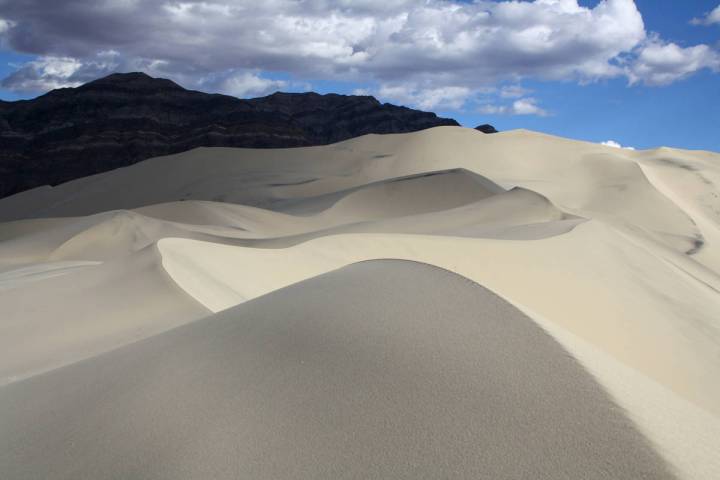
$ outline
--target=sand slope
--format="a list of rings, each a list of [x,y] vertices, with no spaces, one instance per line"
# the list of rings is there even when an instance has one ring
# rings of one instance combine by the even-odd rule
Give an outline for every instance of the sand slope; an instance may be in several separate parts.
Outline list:
[[[193,324],[80,363],[0,389],[0,464],[11,479],[27,476],[49,478],[133,478],[330,478],[414,478],[671,479],[670,470],[592,378],[549,336],[510,304],[463,278],[435,268],[407,262],[388,261],[359,264],[300,283]]]
[[[149,247],[130,258],[101,263],[55,262],[38,266],[34,278],[17,279],[17,270],[0,274],[0,302],[2,306],[2,319],[0,323],[0,385],[5,384],[82,359],[155,334],[181,324],[206,316],[209,311],[183,293],[169,278],[161,266],[156,248]],[[58,273],[57,263],[61,264],[62,271]]]
[[[536,411],[502,413],[526,422],[547,403],[560,404],[578,426],[597,412],[616,412],[606,420],[643,441],[617,444],[639,453],[635,464],[619,451],[597,451],[596,458],[618,467],[604,477],[569,474],[569,478],[661,478],[663,461],[681,478],[715,480],[720,473],[720,154],[662,148],[644,151],[623,150],[521,130],[488,136],[465,128],[443,127],[405,135],[370,135],[323,147],[269,150],[202,148],[0,200],[0,385],[0,400],[14,413],[0,416],[0,423],[26,440],[2,458],[15,465],[49,445],[74,429],[54,417],[54,399],[27,401],[33,392],[64,391],[56,406],[71,416],[81,445],[108,445],[137,459],[136,468],[122,462],[121,453],[84,455],[62,450],[28,475],[44,477],[42,468],[91,476],[102,469],[137,476],[175,478],[237,474],[258,478],[291,476],[282,457],[306,468],[308,477],[334,476],[339,470],[320,470],[321,464],[348,467],[349,477],[359,476],[361,459],[380,454],[362,442],[379,435],[378,446],[389,440],[371,428],[374,416],[366,410],[367,431],[354,418],[343,426],[367,436],[336,442],[314,406],[345,411],[339,400],[277,383],[289,373],[261,368],[269,360],[224,344],[220,330],[247,347],[260,341],[242,308],[262,310],[272,344],[287,345],[306,337],[309,350],[322,349],[327,336],[289,328],[302,318],[348,318],[352,328],[361,314],[387,321],[394,354],[411,359],[440,391],[442,372],[467,371],[450,361],[486,350],[506,363],[531,361],[523,349],[496,350],[470,328],[470,313],[492,311],[492,320],[513,322],[519,309],[576,360],[567,378],[595,378],[607,395],[588,379],[552,387],[559,392],[582,383],[590,390],[566,394],[588,399],[571,405],[541,385],[532,388],[526,364],[505,368],[520,384],[492,383],[501,397],[523,385],[522,398],[534,398]],[[456,425],[461,417],[470,426],[485,422],[464,401],[481,393],[449,394],[440,401],[454,417],[439,425],[423,403],[405,399],[405,373],[389,363],[386,379],[371,388],[360,370],[324,370],[329,382],[352,391],[349,378],[361,379],[367,389],[408,404],[397,429],[430,428],[443,431],[443,442],[458,447],[429,454],[430,436],[403,439],[406,463],[377,460],[378,476],[391,478],[391,466],[407,476],[437,478],[457,466],[458,476],[477,474],[483,461],[455,442],[466,434],[486,451],[524,451],[523,435],[493,433],[497,446]],[[248,420],[226,410],[244,384],[251,391],[288,394],[265,407],[255,396],[241,405],[262,411],[268,427],[252,426],[252,440],[267,439],[267,448],[236,461],[235,442],[251,442],[233,427],[224,431],[219,411],[247,426]],[[408,321],[429,322],[432,314],[438,322],[458,317],[472,342],[448,338],[443,351],[420,361]],[[585,453],[573,449],[567,460],[535,454],[487,465],[492,479],[515,463],[540,478],[554,478],[550,467],[596,471]],[[368,340],[343,323],[325,325],[351,353],[370,349]],[[391,263],[352,264],[376,259],[401,259],[437,266],[471,280],[500,296],[503,302],[476,285],[463,295],[466,282],[433,268]],[[292,425],[298,436],[280,439],[273,411],[295,411],[303,421]],[[190,385],[227,378],[210,397],[190,395]],[[340,456],[339,463],[317,461],[347,444],[364,454]],[[551,416],[558,432],[583,443],[573,426]],[[172,448],[190,449],[183,454],[156,450],[160,437],[177,439]],[[257,371],[227,372],[236,360],[259,366]],[[588,446],[614,448],[590,437],[599,431],[587,424]],[[74,401],[97,413],[72,417]],[[194,341],[201,337],[218,346],[217,356]],[[102,412],[117,412],[130,423],[122,427],[118,415],[105,421]],[[534,375],[551,383],[560,380],[544,370]],[[532,362],[557,356],[542,349]],[[45,418],[34,431],[29,425],[32,417]],[[524,328],[508,330],[508,335],[530,335]],[[474,342],[479,351],[453,350]],[[437,292],[424,290],[426,282],[436,282]],[[114,354],[129,368],[114,367]],[[467,388],[482,388],[463,376]],[[196,445],[186,432],[197,430]],[[216,452],[205,447],[215,438]],[[339,357],[322,357],[342,365]]]

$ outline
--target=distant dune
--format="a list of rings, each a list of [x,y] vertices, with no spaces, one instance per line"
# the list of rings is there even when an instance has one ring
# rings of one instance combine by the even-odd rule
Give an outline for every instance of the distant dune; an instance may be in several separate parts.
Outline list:
[[[198,148],[50,187],[41,187],[0,200],[0,470],[2,478],[349,478],[718,479],[720,469],[720,153],[662,148],[644,151],[618,149],[521,130],[488,135],[461,127],[439,127],[414,133],[364,136],[326,146],[285,149]]]
[[[438,117],[433,113],[380,102],[372,96],[360,95],[319,94],[314,92],[292,93],[277,92],[264,97],[245,99],[184,89],[169,79],[155,78],[141,72],[115,73],[74,88],[59,88],[33,99],[10,102],[0,101],[0,179],[0,198],[47,184],[53,185],[132,164],[152,157],[180,152],[200,146],[277,148],[329,144],[366,134],[406,133],[439,126],[459,126],[455,120]],[[494,126],[482,125],[482,132],[493,133]]]

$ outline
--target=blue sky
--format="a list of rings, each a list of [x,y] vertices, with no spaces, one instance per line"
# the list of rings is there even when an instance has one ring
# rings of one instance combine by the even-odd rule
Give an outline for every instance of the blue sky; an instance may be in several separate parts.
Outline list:
[[[552,112],[549,117],[505,116],[481,116],[500,129],[525,128],[573,138],[599,142],[611,139],[623,145],[645,148],[663,145],[720,151],[720,75],[707,71],[702,71],[690,77],[667,86],[628,86],[627,79],[613,79],[583,86],[567,82],[525,82]],[[636,0],[647,30],[660,33],[663,38],[684,45],[707,44],[720,46],[720,26],[698,26],[690,24],[690,20],[712,10],[720,4],[717,0]],[[465,124],[473,124],[482,118],[472,114],[457,114],[453,117]],[[593,5],[598,2],[587,1],[584,5]]]
[[[48,0],[0,1],[0,99],[11,100],[33,97],[55,87],[74,86],[115,71],[142,71],[174,80],[188,88],[251,97],[282,90],[373,94],[381,100],[437,112],[469,126],[490,122],[501,130],[524,128],[595,142],[610,140],[639,149],[662,145],[720,151],[720,0],[537,0],[533,2],[428,0],[424,2],[404,0],[270,0],[261,3],[242,0],[171,1],[159,0],[75,0],[63,3]]]

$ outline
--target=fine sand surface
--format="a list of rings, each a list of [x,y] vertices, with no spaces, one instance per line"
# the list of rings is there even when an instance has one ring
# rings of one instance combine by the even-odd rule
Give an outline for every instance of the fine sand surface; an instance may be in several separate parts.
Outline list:
[[[38,188],[0,201],[0,478],[668,478],[718,480],[720,470],[720,154],[664,148],[633,152],[521,130],[489,135],[454,126],[401,135],[370,135],[323,147],[269,150],[201,148],[55,186]]]
[[[64,368],[0,389],[0,464],[8,478],[261,478],[397,478],[672,479],[669,468],[596,382],[560,345],[512,305],[464,278],[430,266],[410,262],[380,261],[361,263],[299,283],[192,324]]]
[[[88,357],[208,315],[209,311],[179,289],[160,266],[159,257],[154,247],[149,247],[131,258],[111,261],[99,264],[65,266],[60,272],[47,264],[37,266],[48,273],[43,276],[37,274],[22,281],[12,278],[0,283],[0,301],[2,305],[2,320],[0,324],[0,385],[14,381]],[[16,285],[12,289],[7,285],[13,281]],[[0,280],[10,274],[0,274]]]

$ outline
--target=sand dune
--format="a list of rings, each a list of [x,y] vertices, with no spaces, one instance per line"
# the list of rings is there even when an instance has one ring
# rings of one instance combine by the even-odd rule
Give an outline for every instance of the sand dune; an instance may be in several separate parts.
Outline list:
[[[327,147],[270,150],[203,148],[177,155],[153,159],[129,167],[71,182],[41,193],[44,201],[42,209],[26,199],[21,205],[12,197],[0,203],[0,221],[32,217],[85,215],[109,210],[130,209],[152,204],[191,199],[229,202],[271,208],[273,204],[332,193],[379,181],[436,171],[462,168],[482,176],[506,188],[520,186],[543,195],[564,211],[588,218],[596,218],[615,223],[627,222],[651,231],[673,246],[690,251],[698,234],[697,227],[683,210],[651,185],[635,158],[643,153],[627,151],[617,152],[609,147],[572,141],[526,131],[517,131],[487,136],[471,130],[452,127],[440,127],[422,132],[400,135],[369,135]]]
[[[242,242],[240,244],[265,247],[272,246],[291,246],[321,236],[344,233],[404,233],[433,234],[462,237],[516,239],[535,239],[567,232],[585,219],[566,214],[556,208],[542,196],[522,188],[515,188],[510,191],[495,195],[458,207],[436,212],[423,213],[386,218],[379,216],[379,220],[361,221],[349,223],[325,222],[325,225],[339,224],[319,231],[314,229],[298,235],[260,239],[255,242]],[[308,222],[304,228],[308,228],[316,222]]]
[[[296,465],[303,477],[425,477],[518,478],[520,469],[533,478],[662,478],[715,479],[720,477],[720,164],[720,154],[666,149],[629,151],[524,131],[486,135],[464,128],[442,127],[405,135],[370,135],[323,147],[269,150],[202,148],[0,200],[0,385],[0,440],[14,447],[0,449],[0,466],[9,465],[10,478],[82,476],[197,477],[297,478],[289,468]],[[291,354],[314,357],[313,371],[287,366]],[[427,379],[427,388],[406,389],[413,375]],[[488,423],[488,411],[508,424]],[[380,363],[360,361],[374,351]],[[53,451],[34,463],[40,449]],[[541,450],[538,438],[554,439]],[[71,435],[76,446],[59,445]]]
[[[455,478],[671,479],[670,469],[605,394],[600,386],[550,337],[514,307],[484,289],[448,272],[417,264],[387,261],[360,264],[303,282],[190,325],[62,369],[0,389],[0,463],[9,477],[71,478],[79,472],[91,478],[440,478],[450,475]]]
[[[682,274],[663,259],[629,242],[620,234],[598,223],[592,222],[580,225],[567,234],[536,241],[505,241],[437,236],[384,234],[360,234],[325,236],[290,248],[276,249],[245,248],[191,240],[165,239],[158,244],[165,269],[182,288],[211,310],[218,311],[304,279],[359,261],[377,258],[400,258],[425,262],[455,271],[491,288],[516,304],[524,306],[615,354],[631,365],[717,412],[720,385],[715,381],[714,361],[719,347],[710,333],[715,326],[720,300],[714,291],[694,279]],[[636,282],[636,271],[647,272],[645,282]],[[673,351],[673,355],[657,358],[657,351]]]
[[[429,172],[418,175],[388,179],[346,190],[313,197],[296,199],[273,205],[274,209],[294,214],[304,214],[321,213],[320,217],[326,221],[336,217],[348,221],[393,217],[438,211],[461,206],[503,192],[502,188],[482,176],[463,170]]]
[[[206,316],[208,311],[178,288],[161,267],[156,247],[149,247],[129,258],[105,262],[57,262],[38,265],[33,279],[17,278],[17,270],[0,274],[0,301],[2,305],[2,320],[0,324],[0,385],[8,383],[79,360],[158,333],[183,323]]]

